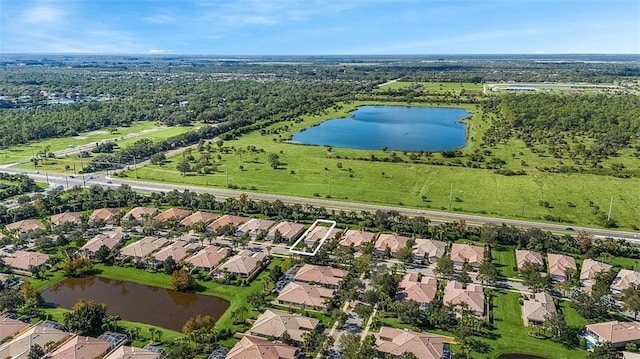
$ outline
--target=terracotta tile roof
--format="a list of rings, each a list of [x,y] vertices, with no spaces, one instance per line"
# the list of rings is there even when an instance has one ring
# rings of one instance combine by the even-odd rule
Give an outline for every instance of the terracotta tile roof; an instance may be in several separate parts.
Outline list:
[[[409,300],[413,300],[422,304],[427,304],[435,299],[438,287],[438,282],[436,278],[424,276],[419,282],[417,273],[407,273],[402,278],[398,285],[397,297],[400,299]]]
[[[160,222],[165,222],[173,219],[177,220],[181,220],[192,214],[192,211],[188,210],[181,209],[171,208],[155,216],[154,219]]]
[[[238,216],[228,215],[224,215],[214,220],[211,224],[209,224],[207,228],[212,229],[216,231],[228,224],[233,225],[231,226],[237,227],[248,220],[248,218]]]
[[[327,234],[329,227],[318,225],[309,231],[305,239],[306,242],[316,242],[321,240]],[[340,233],[340,230],[336,228],[333,228],[327,237],[327,240],[333,240],[337,234]]]
[[[314,286],[293,282],[291,282],[286,285],[277,298],[278,301],[311,307],[326,307],[326,299],[330,298],[334,296],[334,290],[318,286]]]
[[[198,211],[184,218],[180,223],[181,225],[186,226],[191,226],[197,223],[203,223],[208,224],[219,217],[218,215],[211,213]]]
[[[266,231],[275,224],[275,221],[254,218],[250,218],[244,223],[238,226],[237,233],[240,235],[247,233],[251,234],[255,234],[259,231]]]
[[[517,269],[521,269],[523,265],[528,262],[534,264],[541,265],[539,266],[544,267],[544,262],[541,254],[538,252],[527,250],[521,250],[517,249],[515,252],[516,256]]]
[[[254,272],[255,270],[259,268],[264,259],[267,254],[259,252],[253,253],[249,251],[244,251],[237,254],[232,257],[221,266],[217,270],[221,272],[225,270],[230,273],[242,275],[247,276]]]
[[[453,262],[467,262],[470,264],[481,264],[484,259],[484,249],[483,247],[467,244],[453,243],[451,250],[451,258]]]
[[[382,326],[378,334],[374,334],[376,340],[376,344],[379,351],[390,354],[394,357],[402,357],[403,353],[410,352],[414,354],[417,359],[440,359],[444,352],[444,348],[443,337],[439,335],[423,332],[416,332],[406,329],[399,329]]]
[[[342,235],[339,245],[344,246],[349,246],[353,245],[354,247],[358,247],[366,243],[372,242],[376,235],[376,233],[369,232],[349,229]]]
[[[31,346],[37,344],[43,347],[50,341],[57,343],[66,340],[71,337],[71,334],[60,330],[48,327],[44,327],[36,325],[26,330],[18,335],[12,340],[0,345],[0,358],[27,359]]]
[[[592,259],[588,258],[583,261],[580,274],[580,280],[583,281],[594,280],[597,273],[602,272],[608,272],[612,267],[611,265],[596,261]]]
[[[125,235],[121,232],[115,232],[108,235],[103,233],[98,234],[91,239],[84,245],[80,249],[93,253],[97,252],[104,244],[109,250],[113,249],[116,245],[123,241]]]
[[[275,236],[276,231],[280,232],[281,236],[287,240],[291,240],[303,231],[304,225],[299,223],[289,222],[279,222],[268,231],[267,237],[272,238]]]
[[[348,273],[348,271],[343,270],[327,266],[323,266],[308,264],[304,264],[298,271],[295,276],[295,280],[298,281],[310,283],[316,283],[327,286],[337,286],[340,282]]]
[[[286,345],[248,336],[244,336],[227,354],[226,359],[293,359],[297,357],[299,352],[297,348]]]
[[[167,244],[168,240],[165,238],[153,237],[149,236],[130,244],[123,248],[120,253],[124,256],[143,258]]]
[[[50,216],[50,221],[53,226],[58,226],[63,225],[67,223],[77,224],[81,223],[81,214],[78,212],[67,212],[54,215]]]
[[[188,250],[195,250],[199,246],[197,243],[193,243],[182,241],[175,241],[169,245],[164,247],[155,253],[153,256],[157,261],[163,261],[172,256],[175,262],[179,262],[183,260],[188,254]]]
[[[111,344],[103,340],[84,336],[76,336],[61,345],[52,352],[48,353],[47,358],[54,359],[88,359],[101,357],[111,349]]]
[[[631,286],[635,286],[636,287],[640,286],[640,271],[634,271],[626,269],[622,269],[618,273],[611,286],[612,290],[620,291],[620,292],[627,288]]]
[[[160,211],[156,208],[146,207],[135,207],[128,212],[122,217],[125,219],[131,219],[140,220],[144,218],[145,217],[154,216]]]
[[[598,335],[602,339],[611,343],[615,346],[622,343],[640,341],[640,322],[627,322],[611,321],[600,323],[590,324],[586,326],[588,330]]]
[[[574,258],[566,255],[549,253],[547,255],[548,269],[550,274],[557,276],[565,277],[565,273],[567,269],[571,269],[576,270],[577,268]]]
[[[215,269],[230,253],[230,248],[222,248],[214,246],[210,246],[201,250],[185,260],[186,262],[190,263],[195,267],[199,268],[203,268],[209,270]]]
[[[294,314],[279,310],[271,309],[267,309],[264,313],[260,314],[248,332],[252,335],[264,337],[269,337],[281,339],[282,336],[286,331],[292,339],[298,342],[302,342],[304,333],[314,330],[318,327],[319,323],[318,319],[309,318],[298,314]]]
[[[49,258],[49,255],[43,253],[24,251],[19,250],[13,253],[9,256],[2,259],[7,266],[17,269],[22,270],[28,271],[30,266],[38,267],[44,265]]]
[[[89,218],[88,222],[95,222],[100,220],[106,222],[110,222],[114,220],[118,216],[121,211],[121,208],[100,208],[102,209],[97,209],[93,211]]]
[[[408,237],[397,235],[389,234],[385,234],[383,233],[379,235],[377,240],[375,244],[375,248],[381,251],[385,251],[388,246],[392,253],[396,252],[400,249],[406,246],[409,239]]]
[[[463,287],[463,283],[456,281],[449,281],[444,290],[443,303],[447,304],[456,305],[462,303],[467,303],[470,310],[479,313],[484,313],[484,300],[485,298],[482,286],[470,283],[467,286],[465,290]]]
[[[43,224],[36,220],[31,219],[23,220],[9,224],[7,224],[5,228],[8,230],[16,230],[20,233],[24,233],[35,230],[43,230],[47,228]]]
[[[413,250],[414,255],[430,258],[434,257],[439,259],[445,254],[446,248],[446,243],[441,241],[425,239],[419,238],[415,240],[415,244]]]
[[[10,318],[2,317],[0,320],[0,341],[28,327],[28,324],[18,320]]]
[[[544,322],[547,315],[551,314],[556,312],[556,308],[553,299],[549,293],[545,292],[541,292],[539,293],[535,293],[531,299],[529,295],[525,295],[523,302],[523,309],[525,317],[528,320],[538,322]]]
[[[159,359],[160,355],[152,351],[140,348],[127,346],[120,346],[103,358],[106,359]]]

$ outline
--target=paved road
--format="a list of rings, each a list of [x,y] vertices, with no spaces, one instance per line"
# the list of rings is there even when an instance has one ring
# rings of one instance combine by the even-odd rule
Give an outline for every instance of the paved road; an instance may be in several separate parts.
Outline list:
[[[24,173],[37,181],[45,181],[53,185],[66,187],[98,185],[108,187],[118,187],[122,184],[127,184],[134,190],[145,193],[151,193],[168,192],[174,190],[182,191],[186,189],[200,193],[204,192],[212,194],[218,198],[223,199],[231,197],[236,198],[242,193],[247,193],[252,199],[273,201],[277,199],[287,203],[296,203],[306,205],[323,206],[330,210],[361,211],[394,210],[402,214],[412,216],[426,216],[434,223],[463,220],[469,225],[480,225],[488,223],[513,225],[520,227],[529,227],[552,231],[571,233],[581,230],[589,232],[596,236],[609,237],[624,239],[632,243],[640,245],[640,235],[637,233],[595,228],[572,226],[573,232],[566,231],[567,225],[509,219],[505,219],[459,213],[451,213],[413,209],[362,203],[342,202],[319,198],[306,198],[254,192],[238,191],[221,188],[201,187],[176,184],[169,184],[120,179],[115,177],[111,178],[100,172],[89,175],[78,175],[72,176],[55,173],[42,173],[38,171],[5,168],[1,171],[13,173]]]

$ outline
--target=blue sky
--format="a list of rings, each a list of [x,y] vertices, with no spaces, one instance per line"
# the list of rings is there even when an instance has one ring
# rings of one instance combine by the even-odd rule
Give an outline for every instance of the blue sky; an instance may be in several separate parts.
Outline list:
[[[328,54],[412,54],[629,53],[640,54],[640,1],[635,0],[269,0],[0,0],[0,53],[163,53],[184,54],[300,54],[307,55]]]

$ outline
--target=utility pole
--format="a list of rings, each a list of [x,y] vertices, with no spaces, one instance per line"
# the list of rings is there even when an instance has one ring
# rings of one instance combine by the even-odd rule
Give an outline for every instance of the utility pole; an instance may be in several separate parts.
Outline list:
[[[32,160],[34,167],[35,170],[37,167],[37,165],[34,152],[32,148]]]
[[[47,185],[49,183],[48,172],[45,172],[46,178]]]
[[[610,201],[610,205],[608,213],[607,221],[610,221],[612,210],[613,199],[613,195],[612,194]]]
[[[449,211],[451,211],[452,205],[453,186],[453,184],[451,184],[450,187],[449,205]]]
[[[66,186],[67,190],[69,190],[69,187],[68,178],[69,177],[65,176]]]

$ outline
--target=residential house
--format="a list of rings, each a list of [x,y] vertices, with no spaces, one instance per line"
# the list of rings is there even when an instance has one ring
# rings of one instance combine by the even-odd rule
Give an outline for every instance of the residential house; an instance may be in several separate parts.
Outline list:
[[[419,303],[424,309],[435,299],[438,288],[438,282],[436,278],[424,276],[418,281],[418,275],[415,273],[407,273],[402,278],[398,285],[398,290],[396,296],[398,300],[413,300]]]
[[[274,225],[275,221],[253,218],[251,218],[239,226],[238,227],[235,234],[236,236],[241,237],[247,235],[254,239],[257,237],[260,232],[264,232],[266,234],[270,227]]]
[[[299,223],[289,222],[278,222],[275,226],[271,227],[267,234],[266,239],[272,242],[276,236],[276,232],[280,233],[281,242],[291,242],[297,238],[304,230],[304,225]]]
[[[51,352],[47,354],[46,359],[60,359],[101,358],[113,348],[111,344],[103,340],[85,336],[76,336],[68,340]]]
[[[43,224],[36,220],[32,219],[23,220],[8,224],[5,226],[5,230],[14,231],[20,234],[25,234],[32,231],[39,230],[44,230],[47,228]]]
[[[211,222],[207,227],[207,231],[212,232],[217,232],[222,228],[226,226],[231,226],[235,228],[246,222],[248,218],[238,216],[230,215],[224,215]]]
[[[335,238],[339,235],[341,229],[334,228],[329,231],[330,227],[325,226],[321,225],[317,225],[310,229],[306,234],[304,241],[308,246],[312,246],[326,236],[326,240],[331,240]]]
[[[99,250],[103,246],[110,250],[111,250],[125,239],[125,233],[118,231],[109,234],[105,233],[101,233],[95,236],[91,239],[84,245],[80,249],[90,254],[93,254]]]
[[[175,241],[167,246],[163,247],[152,255],[154,259],[158,262],[162,262],[166,260],[170,257],[172,257],[176,263],[181,261],[188,256],[200,246],[196,243],[194,243],[183,241]]]
[[[611,265],[596,261],[592,259],[588,258],[583,261],[580,273],[580,280],[583,286],[592,286],[595,282],[597,274],[601,272],[609,272],[612,267]]]
[[[232,257],[217,269],[218,273],[228,273],[237,277],[251,279],[262,269],[269,257],[268,253],[262,252],[252,252],[248,250],[243,250]]]
[[[533,294],[523,294],[523,303],[522,308],[525,321],[525,326],[538,325],[542,325],[546,319],[547,316],[556,312],[556,307],[552,297],[548,292],[541,292]]]
[[[295,281],[312,284],[319,284],[325,287],[330,288],[337,289],[341,281],[348,275],[348,271],[335,268],[328,266],[324,266],[308,264],[304,264],[297,272],[294,278]]]
[[[47,254],[36,252],[18,250],[6,257],[2,258],[2,260],[6,265],[12,269],[27,272],[29,272],[32,267],[43,267],[46,263],[50,256]]]
[[[193,213],[189,210],[172,208],[158,214],[154,218],[157,222],[166,223],[172,221],[179,222]]]
[[[627,322],[612,321],[608,322],[596,323],[587,325],[585,330],[584,337],[587,342],[587,347],[590,348],[599,344],[603,344],[609,342],[615,348],[624,348],[627,343],[634,343],[640,346],[640,322]]]
[[[413,249],[414,258],[420,262],[424,260],[428,261],[428,263],[436,263],[445,254],[446,250],[446,243],[442,241],[425,239],[417,238],[415,242]]]
[[[197,211],[181,220],[179,225],[186,226],[195,226],[199,224],[207,225],[219,217],[218,215],[212,213],[206,212]]]
[[[120,346],[114,350],[110,353],[105,356],[104,359],[160,359],[160,354],[149,350],[135,347],[127,346]]]
[[[347,247],[352,246],[357,248],[364,244],[372,242],[376,238],[376,233],[371,233],[371,232],[349,229],[344,232],[338,244]]]
[[[478,269],[482,263],[484,259],[484,247],[468,244],[453,243],[451,250],[451,259],[454,265],[458,268],[462,268],[465,263],[469,263],[474,270]]]
[[[135,220],[141,223],[143,222],[145,218],[154,217],[159,213],[159,209],[150,207],[135,207],[125,214],[122,218],[124,220]]]
[[[618,294],[622,292],[625,288],[631,287],[640,288],[640,271],[634,271],[626,269],[621,269],[618,273],[614,279],[610,287],[614,294]]]
[[[281,340],[284,333],[286,332],[292,340],[299,344],[304,343],[303,334],[312,331],[319,330],[320,320],[311,318],[295,313],[291,313],[274,309],[268,309],[259,315],[247,333],[250,335],[265,338],[271,338]]]
[[[636,353],[625,351],[622,354],[622,359],[640,359],[640,353]]]
[[[4,317],[0,317],[0,342],[9,337],[21,331],[30,325],[19,320],[2,316]]]
[[[392,255],[394,255],[402,248],[406,247],[409,239],[408,237],[398,235],[381,233],[378,237],[374,245],[377,255],[382,256],[386,252],[388,248]]]
[[[39,325],[35,325],[22,332],[11,340],[0,345],[0,358],[25,359],[29,357],[30,348],[36,344],[43,348],[50,342],[56,344],[60,344],[68,339],[73,335],[58,329]]]
[[[463,283],[456,281],[449,281],[444,290],[443,303],[449,305],[457,306],[466,303],[468,309],[477,316],[483,316],[485,312],[485,297],[482,286],[480,285],[469,283],[465,288]]]
[[[516,255],[516,262],[518,270],[519,270],[523,267],[526,262],[541,266],[539,267],[544,269],[544,262],[541,254],[538,252],[528,250],[524,250],[516,249],[515,253]]]
[[[299,357],[300,353],[299,349],[285,344],[269,341],[264,339],[247,336],[245,336],[226,354],[226,359],[296,359]]]
[[[226,258],[230,255],[231,251],[229,248],[220,247],[214,246],[208,246],[194,254],[185,260],[185,262],[190,263],[194,268],[207,271],[211,271],[217,268],[222,262]]]
[[[575,271],[577,268],[574,258],[570,256],[559,254],[548,253],[547,256],[548,270],[550,274],[552,279],[559,281],[564,281],[568,279],[567,274],[569,270]]]
[[[67,224],[81,224],[81,213],[77,212],[65,212],[58,214],[50,216],[50,222],[53,227],[60,226]]]
[[[448,345],[444,344],[443,336],[425,332],[417,332],[406,329],[400,329],[383,326],[375,336],[377,349],[382,353],[386,353],[395,359],[400,359],[404,357],[404,353],[413,353],[417,359],[442,359],[446,347],[448,351]]]
[[[102,209],[97,209],[93,211],[88,220],[89,223],[93,223],[101,221],[106,224],[110,225],[114,223],[121,212],[121,208],[100,208]]]
[[[157,237],[148,236],[128,245],[121,249],[120,256],[140,259],[143,259],[152,253],[166,245],[169,241],[165,238],[161,238]]]
[[[291,282],[285,286],[276,299],[278,304],[300,307],[300,308],[321,311],[327,310],[327,299],[334,297],[335,290],[319,286],[314,286],[307,284]]]

